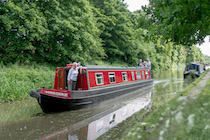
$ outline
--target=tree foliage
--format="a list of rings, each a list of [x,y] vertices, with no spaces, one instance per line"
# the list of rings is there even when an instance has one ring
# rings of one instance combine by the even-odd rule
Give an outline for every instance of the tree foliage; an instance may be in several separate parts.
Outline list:
[[[36,63],[45,62],[53,65],[60,66],[64,65],[70,61],[81,61],[84,63],[89,63],[103,61],[113,64],[120,63],[126,64],[135,67],[140,59],[146,60],[148,58],[151,60],[153,69],[167,69],[179,63],[185,62],[187,54],[190,61],[194,61],[194,57],[200,61],[202,57],[199,49],[194,48],[190,50],[181,45],[177,45],[170,41],[166,41],[163,35],[155,35],[155,39],[151,39],[152,31],[157,27],[154,23],[153,19],[140,10],[133,12],[128,11],[127,6],[120,0],[74,0],[70,1],[62,0],[12,0],[0,3],[0,30],[1,34],[0,39],[0,55],[1,59],[5,64],[7,63],[19,61],[23,63],[35,61]],[[199,53],[194,56],[188,55],[192,53]]]
[[[204,62],[203,56],[199,48],[194,45],[192,46],[187,48],[187,55],[186,62]]]
[[[210,56],[206,55],[203,55],[204,61],[206,63],[210,63]]]
[[[181,44],[190,46],[197,43],[201,43],[200,44],[204,42],[204,38],[208,35],[210,35],[210,1],[208,0],[149,0],[149,5],[144,7],[144,11],[151,17],[156,25],[154,29],[153,28],[153,33],[155,33],[161,35],[165,38],[177,43],[177,44]]]
[[[17,59],[22,60],[28,59],[31,60],[38,60],[38,62],[59,63],[64,64],[70,60],[73,61],[77,60],[81,61],[85,59],[87,60],[105,55],[102,46],[101,48],[100,30],[96,27],[98,26],[97,22],[96,17],[93,16],[92,8],[89,3],[85,0],[77,1],[78,0],[73,0],[70,2],[63,0],[56,1],[56,0],[45,1],[45,0],[34,1],[32,0],[29,2],[26,0],[18,1],[12,0],[1,5],[1,9],[0,12],[1,16],[0,21],[1,29],[1,46],[0,50],[3,55],[4,62],[15,62]]]

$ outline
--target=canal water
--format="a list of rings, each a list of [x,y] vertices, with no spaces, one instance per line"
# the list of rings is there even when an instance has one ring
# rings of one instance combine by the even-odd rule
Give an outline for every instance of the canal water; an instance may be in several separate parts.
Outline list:
[[[184,69],[185,68],[181,67],[173,70],[154,72],[154,84],[146,86],[145,87],[127,95],[112,100],[106,101],[94,106],[82,109],[63,112],[58,113],[44,114],[39,107],[35,99],[31,99],[23,101],[19,101],[11,103],[0,104],[0,115],[1,119],[0,124],[0,139],[27,139],[58,140],[92,140],[96,139],[106,132],[111,128],[117,126],[121,122],[125,120],[132,115],[137,112],[143,110],[149,111],[151,108],[155,108],[168,102],[176,95],[186,87],[193,81],[191,80],[183,80],[183,73]]]

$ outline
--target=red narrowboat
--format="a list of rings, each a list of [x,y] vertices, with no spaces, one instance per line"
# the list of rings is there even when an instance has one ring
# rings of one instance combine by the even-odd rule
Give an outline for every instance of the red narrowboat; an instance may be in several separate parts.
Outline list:
[[[79,71],[77,82],[76,90],[68,90],[67,78],[69,70],[73,67],[70,63],[65,67],[58,67],[56,70],[55,76],[54,89],[38,88],[36,91],[32,89],[29,93],[32,97],[36,98],[44,113],[45,112],[54,112],[67,110],[76,109],[89,105],[101,102],[102,101],[115,98],[134,91],[146,86],[153,84],[153,80],[151,77],[151,73],[150,69],[146,68],[136,67],[122,67],[90,66],[90,65],[82,67]]]

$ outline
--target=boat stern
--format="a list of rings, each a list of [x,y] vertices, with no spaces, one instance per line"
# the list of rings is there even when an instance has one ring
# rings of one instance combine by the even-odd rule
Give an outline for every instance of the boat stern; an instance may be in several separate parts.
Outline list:
[[[29,93],[30,96],[34,98],[39,99],[42,93],[43,94],[49,96],[58,98],[71,99],[70,91],[66,90],[49,89],[47,89],[41,88],[43,89],[38,88],[35,92],[35,90],[31,90]]]
[[[42,88],[40,91],[40,94],[49,96],[57,98],[67,99],[71,99],[71,95],[69,90],[65,90],[53,89],[46,89]]]

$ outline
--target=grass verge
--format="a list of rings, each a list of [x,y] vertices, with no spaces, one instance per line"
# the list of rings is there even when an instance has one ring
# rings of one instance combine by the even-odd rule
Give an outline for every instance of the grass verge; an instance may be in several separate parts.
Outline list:
[[[0,66],[0,86],[1,84],[0,91],[0,103],[5,102],[19,100],[25,99],[29,98],[29,94],[28,94],[31,89],[38,89],[36,88],[41,87],[44,85],[48,88],[52,88],[54,84],[54,80],[55,70],[51,67],[44,65],[39,65],[35,64],[27,65],[27,66],[16,63],[16,64],[6,66],[1,63]]]

